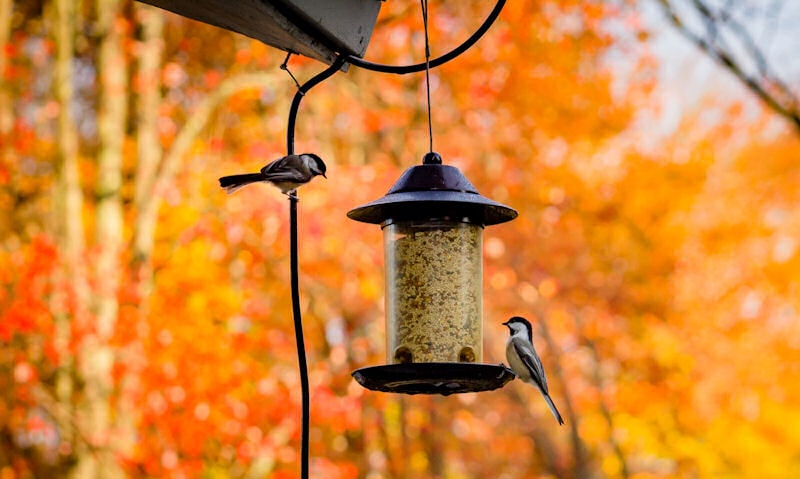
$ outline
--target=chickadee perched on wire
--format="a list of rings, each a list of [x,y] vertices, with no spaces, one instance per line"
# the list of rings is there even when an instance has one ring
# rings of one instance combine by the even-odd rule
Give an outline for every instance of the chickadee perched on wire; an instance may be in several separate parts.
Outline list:
[[[537,387],[542,394],[548,406],[560,425],[565,423],[549,395],[547,382],[542,363],[536,352],[532,342],[532,330],[531,323],[524,318],[516,316],[503,323],[510,329],[510,335],[506,344],[506,356],[514,373],[524,382],[532,384]]]
[[[262,182],[270,183],[280,189],[282,193],[286,194],[302,185],[307,183],[316,176],[321,175],[326,178],[326,165],[320,157],[312,153],[304,153],[302,154],[291,154],[271,162],[262,168],[259,173],[232,175],[219,178],[220,186],[230,194],[251,183]]]

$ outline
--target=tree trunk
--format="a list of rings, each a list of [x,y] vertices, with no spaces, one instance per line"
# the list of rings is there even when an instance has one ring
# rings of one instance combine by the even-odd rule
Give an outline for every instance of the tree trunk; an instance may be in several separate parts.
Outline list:
[[[13,116],[12,103],[5,79],[5,72],[8,61],[7,54],[7,47],[10,36],[11,24],[13,9],[13,0],[0,0],[0,136],[4,136],[10,132],[13,125]]]
[[[118,426],[120,453],[131,457],[135,444],[136,428],[139,420],[134,395],[140,384],[140,377],[143,367],[142,336],[146,334],[149,309],[147,303],[153,287],[152,253],[157,219],[157,211],[150,211],[146,208],[156,177],[159,163],[163,154],[157,128],[159,106],[161,101],[160,86],[160,74],[163,57],[164,43],[163,37],[164,17],[163,12],[149,5],[136,3],[134,7],[140,33],[140,46],[137,52],[137,70],[135,78],[137,86],[136,106],[137,162],[134,183],[134,203],[136,214],[133,228],[131,278],[135,296],[132,300],[137,308],[137,318],[135,324],[126,326],[133,327],[132,339],[119,351],[120,361],[126,366],[120,382],[118,408],[123,414],[118,415]]]
[[[442,437],[440,435],[442,431],[450,430],[450,424],[446,424],[438,410],[438,406],[444,404],[442,401],[437,401],[438,398],[429,397],[427,402],[428,418],[428,422],[426,426],[427,433],[423,435],[423,443],[429,463],[429,474],[431,478],[440,479],[444,479],[446,472],[445,457]]]
[[[137,3],[136,11],[142,33],[141,46],[139,51],[137,79],[138,84],[137,123],[137,165],[135,181],[135,196],[134,201],[137,212],[136,224],[134,228],[133,251],[134,266],[145,269],[144,275],[149,277],[149,262],[152,251],[157,217],[157,210],[149,206],[162,155],[157,126],[159,104],[161,100],[159,76],[162,62],[164,45],[163,36],[164,17],[162,11],[151,6]],[[142,298],[149,292],[149,280],[140,275],[137,279],[145,289],[139,292]]]
[[[55,190],[55,220],[57,224],[57,236],[62,262],[59,283],[71,285],[75,307],[73,311],[68,310],[67,292],[58,287],[59,294],[56,299],[54,322],[54,346],[61,360],[56,372],[55,387],[55,398],[59,408],[54,411],[62,441],[72,445],[75,451],[73,423],[73,390],[74,360],[69,348],[71,340],[71,325],[77,313],[85,309],[85,301],[88,296],[81,257],[85,246],[82,217],[83,199],[79,177],[78,134],[71,108],[74,94],[73,64],[74,54],[76,8],[73,0],[55,0],[55,25],[54,32],[56,53],[55,76],[55,96],[60,106],[58,116],[58,141],[57,186]]]
[[[405,398],[399,396],[387,399],[385,407],[381,410],[382,418],[382,425],[381,429],[384,436],[383,440],[384,444],[383,451],[386,456],[387,462],[387,470],[392,478],[397,479],[401,479],[407,477],[408,471],[408,451],[405,428],[407,407],[406,408]]]
[[[96,0],[97,29],[101,36],[99,55],[97,64],[99,92],[98,132],[99,148],[97,160],[95,237],[97,248],[95,271],[97,282],[92,309],[96,327],[86,338],[79,354],[80,371],[84,384],[81,424],[84,433],[94,445],[96,454],[81,454],[76,471],[77,477],[89,479],[122,477],[121,471],[115,460],[116,442],[111,434],[113,424],[110,400],[114,385],[111,371],[116,357],[110,342],[115,330],[119,305],[117,296],[120,279],[119,259],[122,248],[123,219],[120,192],[121,187],[123,150],[127,112],[127,65],[123,42],[125,25],[120,15],[122,2],[118,0]]]

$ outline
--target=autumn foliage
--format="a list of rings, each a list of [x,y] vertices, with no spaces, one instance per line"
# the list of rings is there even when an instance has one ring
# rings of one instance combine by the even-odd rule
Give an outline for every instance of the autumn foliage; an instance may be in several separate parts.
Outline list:
[[[518,209],[520,218],[484,232],[484,360],[504,362],[502,321],[515,314],[535,319],[534,339],[566,425],[558,428],[534,389],[515,380],[500,391],[444,397],[398,396],[365,391],[350,378],[352,369],[385,362],[381,229],[345,219],[347,210],[383,195],[404,169],[419,162],[428,145],[423,75],[394,76],[351,68],[318,86],[304,99],[297,126],[297,148],[326,158],[329,180],[318,179],[300,191],[301,297],[310,367],[312,478],[639,478],[706,477],[779,478],[800,476],[800,437],[794,428],[800,402],[800,294],[799,137],[749,100],[710,93],[669,131],[653,126],[660,110],[657,69],[634,5],[625,2],[509,1],[496,25],[470,52],[432,72],[434,148],[489,197]],[[279,66],[285,55],[258,42],[137,3],[0,0],[0,378],[0,478],[293,478],[298,476],[300,392],[289,296],[288,202],[276,189],[254,185],[228,197],[218,188],[217,177],[258,168],[285,153],[286,117],[295,86]],[[424,50],[419,7],[416,2],[385,1],[367,58],[392,65],[419,61]],[[485,2],[430,2],[433,55],[442,54],[471,33],[488,10]],[[323,68],[318,62],[293,57],[288,66],[303,81]]]

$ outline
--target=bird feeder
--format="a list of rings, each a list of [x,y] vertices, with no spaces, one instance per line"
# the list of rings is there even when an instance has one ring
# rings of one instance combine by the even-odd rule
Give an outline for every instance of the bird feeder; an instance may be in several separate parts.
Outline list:
[[[422,164],[407,169],[385,196],[349,211],[346,216],[357,221],[381,225],[384,237],[387,364],[359,369],[352,374],[362,386],[373,390],[414,394],[444,394],[492,390],[502,386],[513,377],[504,366],[482,364],[482,235],[484,227],[512,220],[518,215],[513,209],[482,196],[457,168],[441,164],[441,157],[435,153],[427,153]]]

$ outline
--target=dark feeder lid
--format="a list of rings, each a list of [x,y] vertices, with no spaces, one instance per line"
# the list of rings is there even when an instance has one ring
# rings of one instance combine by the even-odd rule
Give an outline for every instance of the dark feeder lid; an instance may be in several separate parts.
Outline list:
[[[450,218],[460,220],[467,217],[471,222],[486,225],[493,225],[509,221],[517,217],[518,213],[513,209],[482,196],[458,168],[441,164],[441,157],[436,153],[428,153],[425,157],[422,165],[413,166],[405,171],[385,196],[349,211],[346,216],[354,220],[368,223],[384,225],[397,220],[404,220]]]
[[[441,156],[432,152],[425,155],[422,165],[413,166],[405,171],[385,196],[349,211],[346,215],[353,220],[385,226],[395,221],[448,218],[460,221],[464,220],[481,225],[493,225],[509,221],[519,215],[514,209],[491,200],[479,194],[477,190],[457,168],[441,164]],[[351,373],[357,382],[367,389],[378,391],[411,394],[439,394],[443,395],[494,390],[503,386],[515,376],[512,371],[500,365],[456,362],[409,363],[374,366],[359,369]]]

